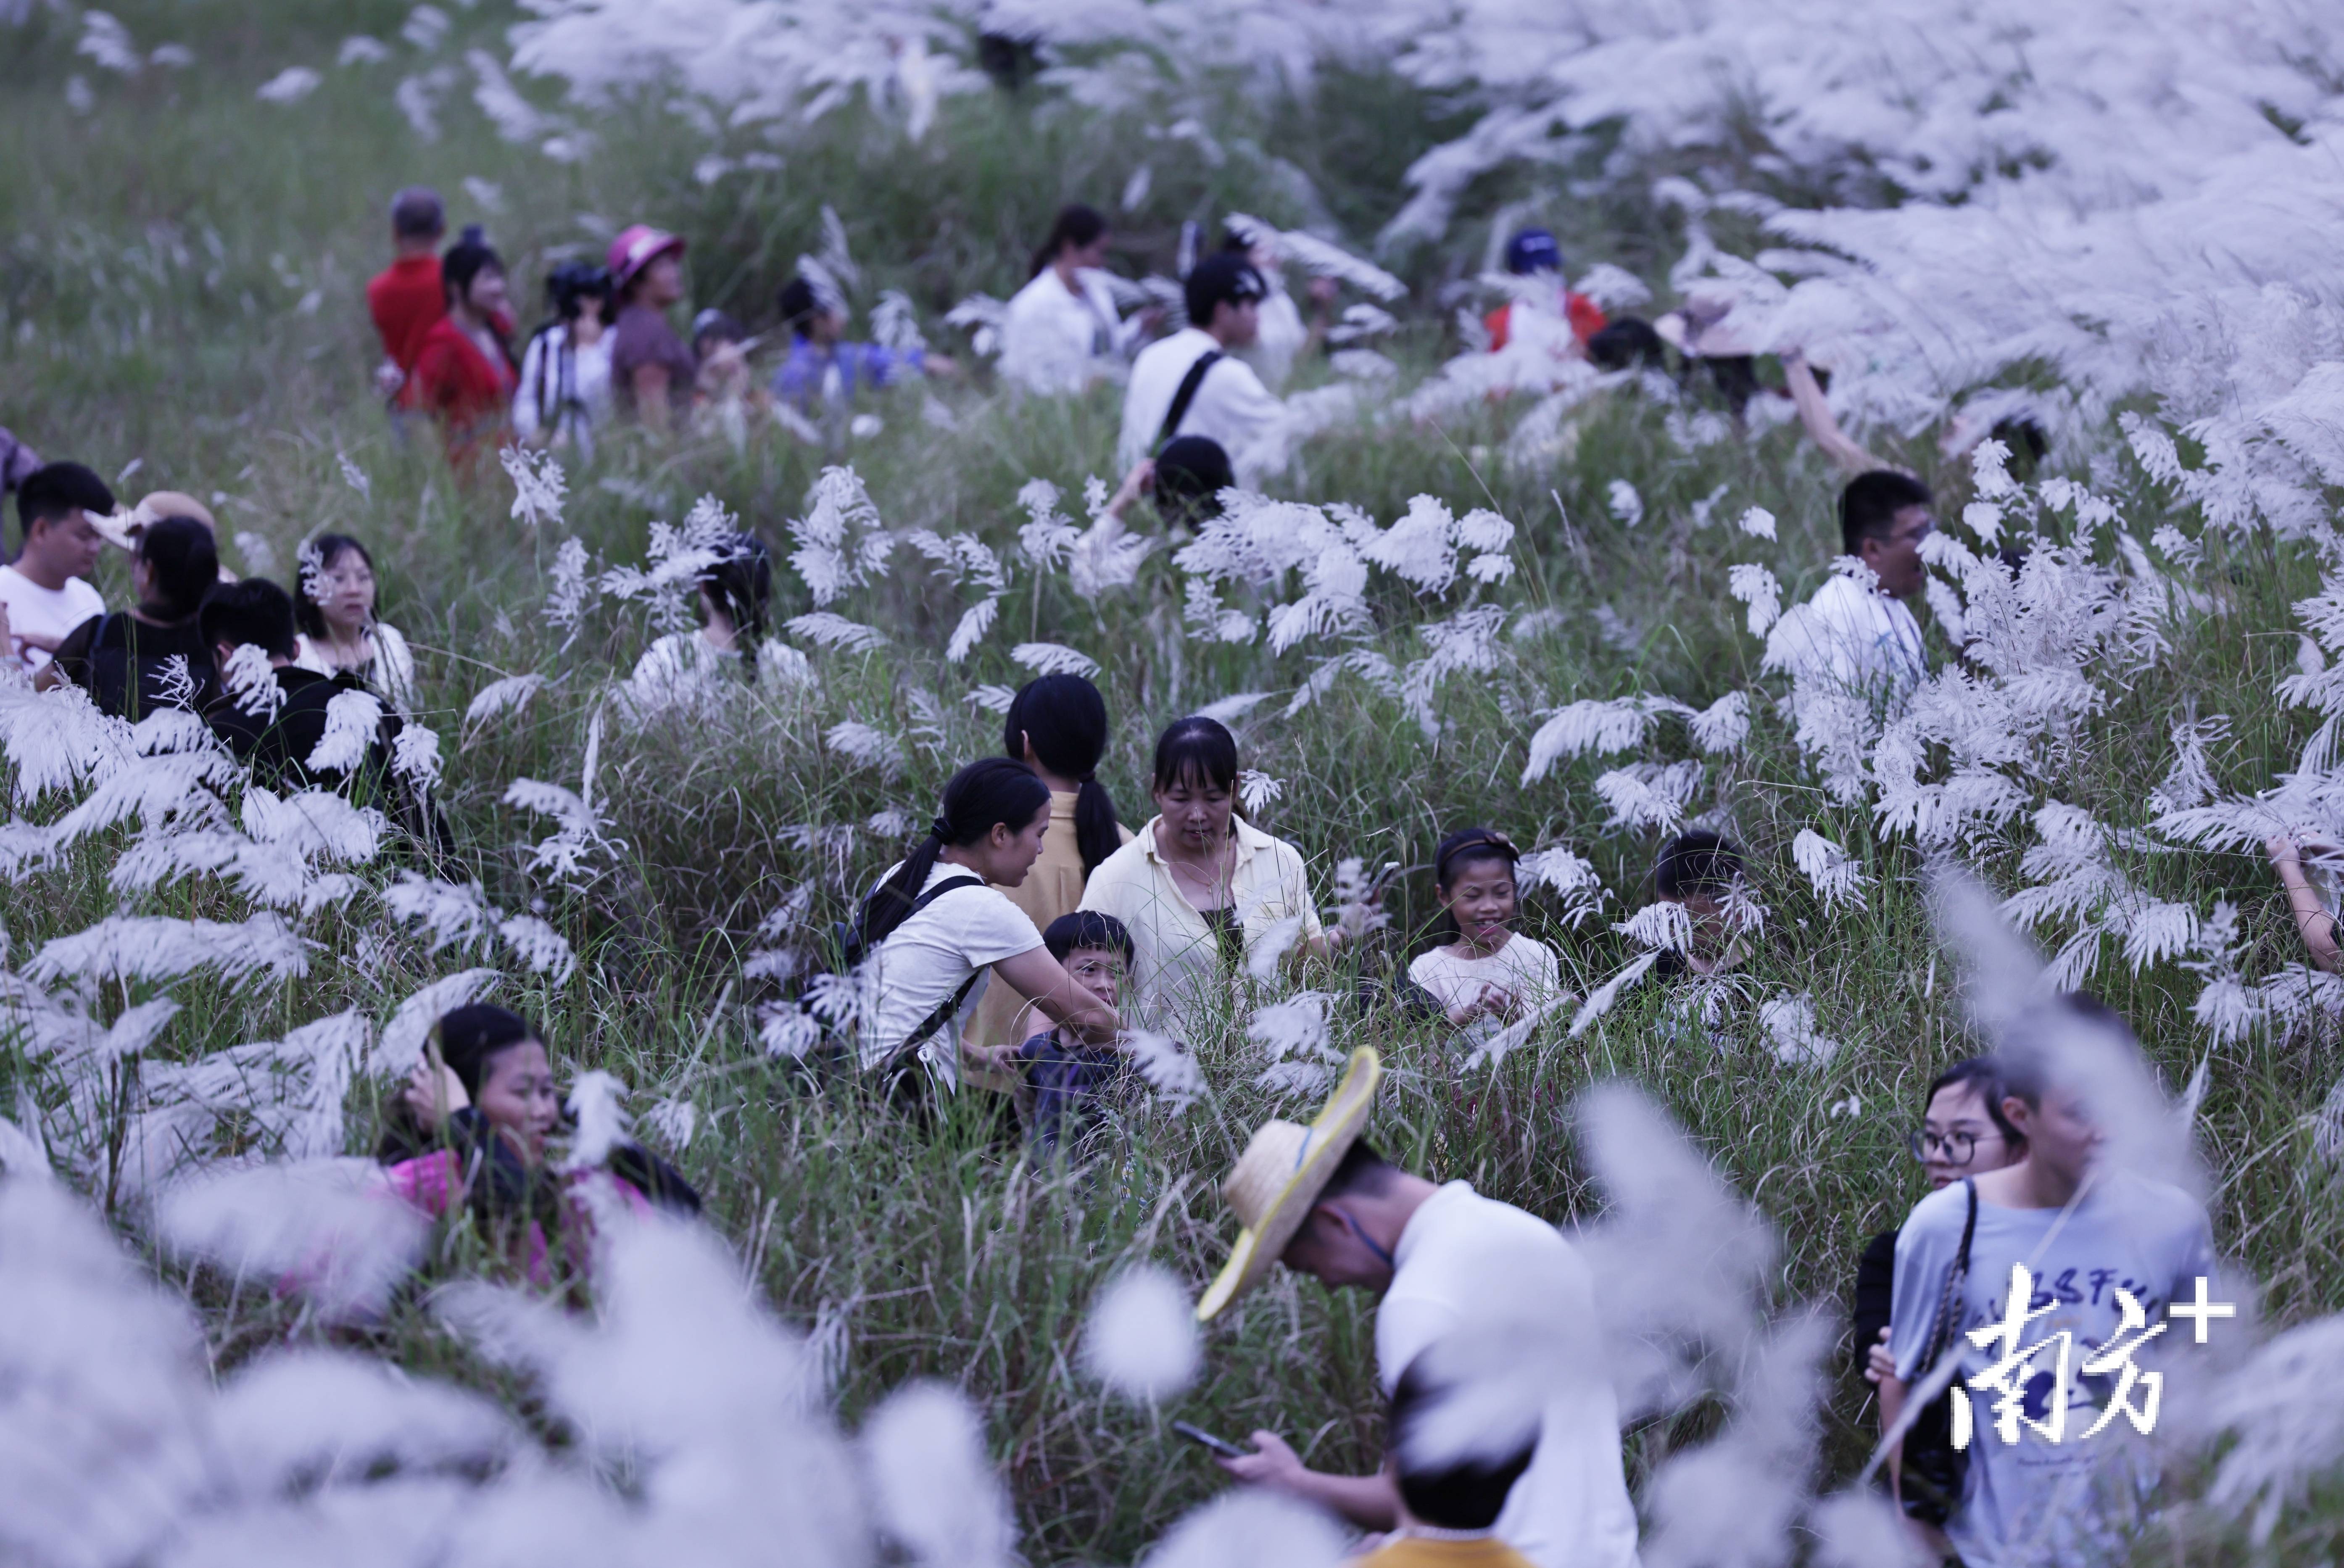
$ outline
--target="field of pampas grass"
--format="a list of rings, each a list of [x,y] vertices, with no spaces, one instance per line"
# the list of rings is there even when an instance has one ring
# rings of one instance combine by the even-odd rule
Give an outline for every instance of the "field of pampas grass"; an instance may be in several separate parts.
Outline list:
[[[1167,2],[1110,26],[1043,5],[997,31],[979,6],[658,5],[1,1],[0,426],[114,482],[205,499],[230,567],[290,583],[318,532],[364,539],[421,673],[405,772],[433,789],[457,845],[444,856],[341,798],[260,789],[197,725],[107,721],[75,696],[0,685],[0,1558],[29,1563],[1331,1563],[1343,1539],[1320,1517],[1228,1487],[1167,1425],[1282,1431],[1315,1466],[1363,1472],[1383,1451],[1369,1304],[1284,1272],[1197,1339],[1183,1313],[1234,1234],[1215,1189],[1259,1120],[1307,1113],[1359,1045],[1389,1068],[1369,1135],[1391,1157],[1573,1229],[1598,1266],[1602,1361],[1619,1382],[1649,1564],[1892,1562],[1894,1524],[1857,1481],[1879,1429],[1844,1319],[1857,1253],[1925,1190],[1905,1146],[1923,1087],[2038,985],[2094,990],[2138,1031],[2147,1071],[2110,1087],[2121,1147],[2203,1197],[2239,1316],[2167,1394],[2160,1486],[2121,1522],[2141,1563],[2329,1563],[2344,1543],[2344,1435],[2329,1404],[2344,1304],[2344,981],[2311,966],[2261,845],[2278,832],[2342,835],[2344,281],[2332,240],[2344,38],[2281,5],[2026,7],[1720,5],[1698,28],[1579,6],[1530,46],[1506,6],[1375,4],[1335,33],[1316,5]],[[1340,960],[1260,967],[1197,1037],[1146,1064],[1086,1164],[1037,1163],[971,1095],[928,1129],[793,1060],[786,984],[927,819],[954,769],[996,750],[1009,693],[1048,669],[1089,673],[1114,725],[1101,779],[1136,828],[1157,732],[1201,710],[1237,730],[1255,820],[1302,850],[1325,913],[1366,933]],[[489,231],[531,318],[545,271],[641,219],[687,236],[690,300],[776,331],[774,292],[806,256],[967,371],[873,396],[858,429],[604,442],[457,481],[427,430],[401,439],[373,394],[364,282],[388,258],[388,198],[422,182]],[[1254,213],[1345,287],[1349,336],[1297,372],[1291,460],[1210,524],[1106,520],[1119,398],[1016,396],[973,333],[1067,199],[1110,211],[1119,274],[1169,278],[1188,224]],[[1733,419],[1696,377],[1526,366],[1471,352],[1503,232],[1539,221],[1615,309],[1721,301],[1767,378],[1805,347],[1853,436],[1935,488],[1925,683],[1900,712],[1835,703],[1784,632],[1840,554],[1834,470],[1774,396]],[[619,1229],[590,1286],[533,1293],[469,1221],[426,1228],[356,1196],[381,1118],[440,1011],[480,996],[540,1021],[588,1163],[630,1128],[703,1194],[701,1223]],[[1431,937],[1434,844],[1477,822],[1531,850],[1524,926],[1557,949],[1574,1003],[1475,1050],[1374,997]],[[690,622],[691,552],[738,528],[774,551],[773,638],[757,682],[646,707],[619,691],[652,638]],[[1664,982],[1652,858],[1681,826],[1727,832],[1750,863],[1746,963],[1714,983]],[[2037,69],[2012,63],[1997,27],[2036,30]],[[1362,875],[1401,867],[1379,910],[1357,903]],[[1925,35],[1969,63],[1922,70]]]

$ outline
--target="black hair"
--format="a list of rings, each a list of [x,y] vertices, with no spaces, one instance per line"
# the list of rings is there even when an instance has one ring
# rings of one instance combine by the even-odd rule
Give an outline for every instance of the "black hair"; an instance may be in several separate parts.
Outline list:
[[[1989,431],[1991,439],[2001,441],[2009,450],[2008,470],[2016,479],[2030,479],[2048,451],[2048,439],[2039,423],[2024,415],[1997,421]]]
[[[802,277],[793,277],[779,290],[777,308],[782,319],[795,337],[809,337],[814,316],[822,310],[821,302],[811,283]]]
[[[1218,721],[1201,714],[1177,719],[1162,732],[1154,752],[1152,776],[1154,789],[1167,790],[1191,778],[1208,786],[1235,791],[1239,778],[1237,743],[1231,732]]]
[[[1184,300],[1190,325],[1209,329],[1218,304],[1263,299],[1268,290],[1259,272],[1242,256],[1225,251],[1202,258],[1184,282]]]
[[[1420,1353],[1402,1372],[1389,1402],[1387,1450],[1392,1455],[1401,1501],[1411,1517],[1439,1530],[1485,1532],[1496,1524],[1512,1487],[1533,1462],[1541,1431],[1535,1419],[1523,1431],[1521,1443],[1499,1454],[1436,1459],[1418,1453],[1414,1435],[1420,1422],[1460,1390],[1433,1371],[1436,1352]]]
[[[1106,219],[1096,209],[1080,203],[1072,203],[1061,208],[1046,238],[1035,253],[1029,277],[1038,276],[1042,271],[1055,264],[1062,251],[1070,244],[1077,248],[1087,247],[1109,228]]]
[[[492,268],[502,274],[507,269],[499,253],[486,242],[484,235],[478,226],[469,226],[459,241],[444,253],[441,263],[443,292],[450,303],[468,298],[470,287],[480,272]]]
[[[995,757],[980,759],[960,769],[944,786],[937,820],[896,871],[875,889],[860,912],[858,936],[865,953],[874,948],[906,918],[946,845],[965,846],[981,842],[996,824],[1023,829],[1049,806],[1049,791],[1024,763]]]
[[[246,578],[234,582],[217,584],[205,599],[198,612],[198,632],[206,647],[255,645],[271,655],[289,660],[298,653],[296,612],[292,598],[276,583],[264,578]]]
[[[2124,1017],[2091,993],[2064,992],[2017,1018],[1993,1056],[2004,1095],[2039,1109],[2045,1091],[2054,1086],[2056,1077],[2052,1058],[2056,1033],[2079,1025],[2117,1036],[2137,1047],[2137,1040]]]
[[[35,470],[18,487],[17,501],[21,543],[28,541],[32,523],[62,521],[76,510],[106,516],[116,511],[116,501],[112,491],[95,471],[79,463],[56,460]]]
[[[213,532],[193,518],[178,516],[164,518],[148,526],[139,537],[136,556],[150,567],[152,598],[139,607],[158,622],[177,622],[194,616],[218,579],[218,561]]]
[[[1860,556],[1863,541],[1884,538],[1893,530],[1895,513],[1906,507],[1933,505],[1932,492],[1925,483],[1911,475],[1887,470],[1875,470],[1857,475],[1844,489],[1839,504],[1844,555]]]
[[[1705,830],[1693,830],[1680,835],[1663,847],[1654,865],[1653,883],[1659,898],[1675,902],[1698,895],[1723,895],[1745,875],[1740,851],[1720,835]]]
[[[1586,347],[1589,359],[1601,369],[1609,372],[1635,368],[1666,369],[1666,344],[1651,323],[1637,318],[1625,318],[1608,324],[1589,338]]]
[[[1225,448],[1208,437],[1185,435],[1167,442],[1154,460],[1154,497],[1158,511],[1168,521],[1195,524],[1222,513],[1221,492],[1236,484],[1233,467]]]
[[[692,347],[696,358],[704,354],[702,345],[712,339],[722,342],[742,342],[748,337],[745,329],[736,319],[722,310],[711,308],[702,311],[692,324]]]
[[[1079,910],[1056,918],[1043,933],[1045,945],[1054,958],[1063,964],[1072,952],[1078,949],[1120,953],[1127,965],[1135,960],[1136,946],[1128,929],[1117,917],[1098,911]]]
[[[1321,1199],[1356,1193],[1370,1196],[1384,1192],[1399,1170],[1363,1138],[1354,1141],[1330,1174],[1319,1195]]]
[[[554,322],[569,322],[582,316],[586,298],[600,299],[597,314],[607,326],[612,314],[613,289],[611,277],[606,267],[589,261],[572,260],[557,267],[549,276],[547,283],[548,308]]]
[[[1924,1115],[1939,1093],[1950,1088],[1975,1093],[1986,1108],[1991,1120],[2014,1149],[2024,1149],[2026,1140],[2007,1119],[2001,1106],[2008,1088],[2002,1062],[1995,1057],[1972,1057],[1956,1061],[1930,1082],[1923,1099]]]
[[[390,215],[395,236],[399,238],[436,238],[445,232],[445,210],[440,197],[435,190],[423,187],[410,187],[399,191],[391,203]]]
[[[1487,827],[1474,826],[1454,832],[1442,838],[1434,854],[1435,884],[1444,891],[1452,885],[1465,865],[1489,859],[1503,859],[1510,867],[1521,858],[1519,849],[1503,835]]]
[[[358,539],[339,533],[319,534],[313,541],[319,572],[329,571],[342,555],[354,551],[365,561],[370,572],[374,571],[375,564],[369,551]],[[294,616],[300,631],[315,640],[327,635],[321,607],[309,594],[305,582],[294,602]]]
[[[540,1037],[530,1021],[513,1011],[490,1004],[474,1002],[456,1008],[442,1016],[434,1027],[441,1058],[455,1074],[469,1096],[477,1101],[487,1067],[494,1057],[508,1048]]]
[[[1023,762],[1025,747],[1030,744],[1035,756],[1048,772],[1076,782],[1076,832],[1086,878],[1121,846],[1121,836],[1116,807],[1106,787],[1094,776],[1108,741],[1108,714],[1103,697],[1090,681],[1074,673],[1041,675],[1020,687],[1004,718],[1004,754]]]
[[[771,553],[763,541],[752,533],[732,533],[721,542],[722,558],[699,574],[698,583],[733,624],[747,673],[757,674],[758,646],[764,640],[773,578]]]

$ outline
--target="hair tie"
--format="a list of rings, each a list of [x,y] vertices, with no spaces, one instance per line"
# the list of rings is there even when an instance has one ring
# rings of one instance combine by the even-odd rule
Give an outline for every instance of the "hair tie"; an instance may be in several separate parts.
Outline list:
[[[955,836],[954,830],[943,817],[937,817],[932,821],[929,831],[931,835],[946,844],[953,843]]]
[[[1089,785],[1096,784],[1096,772],[1092,771],[1080,774],[1076,782],[1080,785]]]

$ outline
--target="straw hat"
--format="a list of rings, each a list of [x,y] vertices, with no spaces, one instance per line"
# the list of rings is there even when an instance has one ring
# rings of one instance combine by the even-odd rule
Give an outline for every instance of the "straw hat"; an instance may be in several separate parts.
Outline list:
[[[1197,1320],[1207,1321],[1260,1280],[1285,1250],[1335,1169],[1362,1131],[1381,1077],[1380,1057],[1369,1047],[1353,1053],[1340,1084],[1309,1127],[1273,1119],[1257,1129],[1220,1191],[1244,1227],[1224,1268],[1197,1305]]]

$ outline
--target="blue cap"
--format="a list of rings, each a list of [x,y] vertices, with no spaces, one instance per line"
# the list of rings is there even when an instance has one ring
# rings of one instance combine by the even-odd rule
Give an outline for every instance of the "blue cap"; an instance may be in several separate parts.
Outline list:
[[[1563,269],[1563,258],[1555,238],[1550,230],[1541,228],[1520,230],[1509,240],[1505,251],[1505,266],[1510,274],[1526,275],[1542,271],[1560,271]]]

